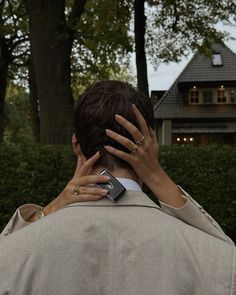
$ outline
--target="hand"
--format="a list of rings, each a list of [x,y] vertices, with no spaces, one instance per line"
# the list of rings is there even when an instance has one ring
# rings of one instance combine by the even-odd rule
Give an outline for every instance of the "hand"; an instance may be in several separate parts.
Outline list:
[[[77,164],[75,172],[73,178],[69,181],[64,190],[60,193],[58,197],[56,198],[43,209],[43,213],[46,215],[50,214],[69,204],[78,202],[91,201],[95,201],[100,199],[106,195],[108,191],[94,186],[86,186],[92,184],[108,182],[109,177],[105,176],[95,175],[89,175],[93,166],[100,156],[98,151],[96,154],[86,161],[84,163],[80,156],[78,156]],[[74,194],[75,190],[77,194]]]
[[[133,110],[140,128],[140,131],[131,123],[123,117],[119,115],[115,116],[117,122],[130,133],[134,140],[133,141],[111,130],[106,130],[106,135],[119,143],[131,151],[131,153],[127,153],[110,146],[105,146],[105,148],[108,152],[129,163],[132,167],[138,176],[151,190],[159,200],[167,204],[176,208],[180,208],[186,204],[187,200],[183,195],[181,191],[178,187],[165,172],[161,167],[158,160],[158,153],[159,147],[156,136],[155,131],[148,127],[142,115],[135,105],[133,105]]]
[[[131,153],[127,153],[114,148],[110,146],[105,146],[105,149],[110,153],[124,160],[130,164],[136,173],[141,179],[144,182],[148,185],[148,184],[152,178],[152,174],[154,178],[159,171],[160,167],[158,160],[158,154],[159,146],[157,140],[155,131],[148,127],[142,115],[135,105],[133,105],[133,111],[137,120],[138,124],[140,128],[140,132],[136,127],[123,117],[119,115],[115,116],[116,121],[123,127],[133,136],[134,142],[123,136],[111,130],[106,130],[106,134],[111,138],[125,147],[132,152]]]

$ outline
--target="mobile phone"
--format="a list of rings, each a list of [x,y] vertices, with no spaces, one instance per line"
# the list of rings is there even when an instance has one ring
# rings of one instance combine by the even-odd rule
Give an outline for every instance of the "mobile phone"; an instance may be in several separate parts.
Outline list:
[[[97,184],[100,188],[109,190],[108,191],[106,197],[114,203],[115,203],[120,199],[122,195],[126,190],[124,186],[112,175],[106,170],[104,170],[100,172],[100,175],[107,176],[111,177],[107,183],[99,183]]]

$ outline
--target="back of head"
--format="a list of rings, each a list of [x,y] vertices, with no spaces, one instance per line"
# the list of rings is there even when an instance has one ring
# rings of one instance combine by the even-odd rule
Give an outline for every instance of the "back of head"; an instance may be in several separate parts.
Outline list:
[[[114,166],[124,168],[129,166],[127,163],[107,153],[104,149],[104,145],[110,145],[126,152],[130,152],[128,150],[108,137],[105,132],[106,129],[110,129],[134,141],[134,140],[128,132],[115,121],[115,114],[120,114],[137,127],[139,128],[137,121],[132,110],[132,104],[135,104],[142,114],[146,121],[148,126],[153,126],[153,107],[149,98],[142,93],[138,91],[131,85],[120,81],[109,80],[98,82],[88,88],[80,97],[75,105],[74,116],[74,132],[79,143],[82,152],[85,157],[88,158],[95,154],[97,151],[101,151],[102,155],[96,165],[98,166],[102,166],[112,171]]]

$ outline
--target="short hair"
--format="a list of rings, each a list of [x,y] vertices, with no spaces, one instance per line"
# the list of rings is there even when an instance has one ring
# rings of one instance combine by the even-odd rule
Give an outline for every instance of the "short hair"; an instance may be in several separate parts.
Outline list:
[[[153,122],[154,118],[153,111],[153,107],[150,98],[149,98],[141,92],[136,90],[132,85],[124,82],[112,80],[98,82],[87,88],[85,92],[81,95],[75,105],[73,123],[73,127],[75,135],[80,145],[81,151],[86,158],[89,158],[98,151],[101,151],[101,156],[95,166],[102,166],[112,171],[115,165],[121,168],[130,166],[124,161],[108,153],[104,148],[105,145],[109,145],[126,152],[131,152],[113,140],[106,135],[105,129],[110,129],[134,141],[132,137],[115,119],[115,114],[120,114],[128,120],[138,128],[139,128],[136,118],[132,110],[132,104],[135,104],[142,114],[148,126],[153,127]]]

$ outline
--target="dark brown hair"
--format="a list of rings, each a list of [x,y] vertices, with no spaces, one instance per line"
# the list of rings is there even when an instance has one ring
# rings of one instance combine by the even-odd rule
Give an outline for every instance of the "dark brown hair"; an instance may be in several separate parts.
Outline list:
[[[134,140],[128,132],[115,121],[115,114],[120,114],[132,123],[139,128],[135,117],[132,110],[132,104],[135,104],[144,117],[149,127],[153,125],[153,107],[149,98],[148,98],[142,93],[138,91],[131,85],[120,81],[109,80],[98,82],[88,88],[80,97],[75,105],[73,125],[75,134],[81,148],[83,155],[88,158],[95,154],[97,151],[101,151],[102,155],[97,164],[112,170],[114,164],[120,167],[127,166],[127,163],[107,153],[104,149],[104,145],[110,145],[126,152],[130,152],[128,150],[108,137],[105,132],[105,129],[110,129],[134,141]]]

